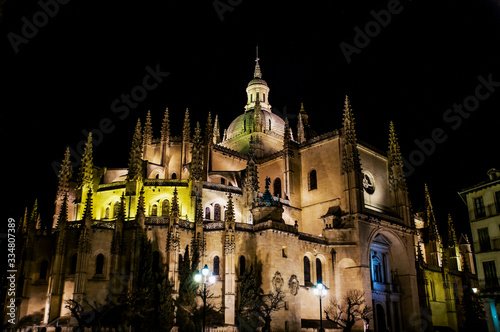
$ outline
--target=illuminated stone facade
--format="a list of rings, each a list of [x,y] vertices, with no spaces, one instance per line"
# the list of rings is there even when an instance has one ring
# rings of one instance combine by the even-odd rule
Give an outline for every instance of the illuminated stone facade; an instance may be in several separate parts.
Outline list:
[[[273,277],[281,276],[286,294],[286,307],[273,314],[272,327],[277,330],[299,331],[305,321],[319,320],[319,302],[312,289],[321,280],[329,292],[323,303],[333,296],[341,296],[351,289],[364,290],[367,303],[376,309],[369,327],[382,332],[389,326],[394,331],[417,331],[421,324],[415,264],[414,231],[398,143],[392,123],[390,127],[388,152],[382,152],[357,141],[350,102],[346,96],[344,110],[338,112],[340,128],[317,136],[310,127],[306,110],[301,107],[296,128],[272,112],[269,102],[269,87],[264,80],[257,60],[254,77],[247,87],[247,102],[243,111],[222,134],[217,116],[213,122],[211,116],[202,132],[199,125],[192,126],[186,110],[182,136],[171,136],[168,110],[164,116],[160,137],[154,136],[149,113],[144,126],[138,126],[133,140],[129,167],[118,169],[93,166],[91,158],[83,159],[80,173],[72,178],[68,164],[63,161],[52,231],[45,235],[26,222],[26,259],[23,263],[24,275],[20,316],[45,308],[46,322],[68,314],[63,302],[71,298],[104,301],[108,292],[116,288],[116,270],[132,280],[137,262],[134,251],[138,230],[144,230],[157,252],[159,268],[163,269],[178,288],[178,257],[195,238],[201,243],[201,266],[207,264],[211,271],[218,271],[216,284],[211,286],[216,301],[225,307],[225,321],[228,326],[235,324],[241,269],[262,262],[264,292],[271,290]],[[230,193],[234,207],[234,221],[224,216]],[[265,200],[266,177],[270,179],[269,186],[272,202]],[[67,223],[59,216],[65,211],[67,193]],[[364,330],[360,321],[354,329]]]

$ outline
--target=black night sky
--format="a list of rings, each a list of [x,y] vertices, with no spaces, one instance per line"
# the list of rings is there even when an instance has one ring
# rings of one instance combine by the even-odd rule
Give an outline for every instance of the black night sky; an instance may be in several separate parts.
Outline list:
[[[5,0],[3,4],[0,77],[4,82],[1,94],[1,129],[3,181],[3,212],[16,219],[38,198],[43,220],[50,222],[57,181],[51,162],[62,160],[66,145],[75,148],[86,137],[81,131],[96,129],[103,119],[109,119],[113,128],[94,148],[94,163],[99,166],[126,167],[133,129],[139,116],[143,124],[147,110],[151,110],[157,137],[165,107],[169,107],[173,134],[179,136],[185,107],[189,108],[192,120],[205,124],[208,112],[218,115],[223,129],[244,109],[246,84],[252,77],[257,42],[263,77],[271,88],[270,101],[276,112],[287,115],[293,121],[303,100],[312,126],[319,134],[341,127],[344,96],[349,94],[356,119],[358,138],[386,151],[389,121],[394,121],[404,157],[408,160],[418,147],[414,140],[427,141],[438,127],[446,137],[407,178],[414,210],[422,207],[424,183],[428,183],[440,227],[445,226],[447,212],[451,213],[460,231],[468,230],[467,211],[456,192],[486,179],[486,170],[500,166],[498,143],[500,92],[500,6],[495,0],[456,1],[396,0],[313,2],[303,3],[239,0],[171,1],[109,1],[105,3],[72,0],[51,8],[53,15],[45,21],[39,13],[46,2]],[[142,83],[148,66],[170,74],[125,116],[113,111],[112,103]],[[340,46],[342,42],[355,46],[356,27],[364,31],[376,14],[389,8],[394,11],[385,27],[371,31],[372,36],[347,61]],[[480,82],[479,77],[492,81],[490,94],[481,101],[475,111],[460,116],[447,110],[472,99]],[[39,20],[38,32],[14,46],[13,35],[23,37],[23,25]],[[484,95],[489,91],[484,87],[479,91]]]

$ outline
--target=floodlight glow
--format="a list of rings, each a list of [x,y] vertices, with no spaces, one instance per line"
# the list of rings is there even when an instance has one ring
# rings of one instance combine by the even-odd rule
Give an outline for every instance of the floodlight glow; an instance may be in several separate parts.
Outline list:
[[[211,275],[209,278],[209,283],[211,284],[215,283],[216,279],[214,275]]]
[[[202,275],[198,273],[194,276],[194,280],[199,283],[199,281],[200,283],[202,279]]]

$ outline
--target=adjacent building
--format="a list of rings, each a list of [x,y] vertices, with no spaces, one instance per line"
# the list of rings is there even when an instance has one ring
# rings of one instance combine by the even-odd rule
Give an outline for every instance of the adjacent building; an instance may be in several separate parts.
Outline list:
[[[470,224],[477,268],[477,272],[479,283],[479,295],[483,302],[486,313],[489,331],[499,332],[500,328],[498,318],[498,311],[500,308],[500,287],[498,278],[500,271],[500,170],[496,169],[490,169],[487,173],[488,179],[478,184],[460,191],[459,194],[468,208]]]

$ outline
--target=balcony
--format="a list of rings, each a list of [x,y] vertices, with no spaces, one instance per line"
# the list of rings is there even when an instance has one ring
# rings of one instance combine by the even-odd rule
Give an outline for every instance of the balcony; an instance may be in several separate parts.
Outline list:
[[[484,209],[477,210],[479,209],[477,209],[469,210],[469,220],[472,221],[480,220],[486,218],[498,215],[500,214],[500,207],[496,204],[491,204],[484,206]]]

